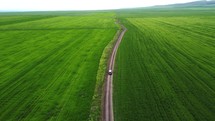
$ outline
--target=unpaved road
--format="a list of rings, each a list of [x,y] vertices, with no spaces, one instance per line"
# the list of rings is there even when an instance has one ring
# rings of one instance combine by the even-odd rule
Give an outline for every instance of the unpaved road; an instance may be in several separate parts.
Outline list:
[[[112,89],[113,85],[112,87],[113,77],[114,73],[111,75],[107,74],[106,79],[104,99],[103,112],[102,120],[105,121],[114,121],[113,109],[112,94]],[[127,30],[125,27],[118,22],[117,23],[121,25],[122,30],[117,39],[117,41],[114,47],[111,55],[110,58],[108,69],[113,71],[111,72],[114,72],[115,57],[116,57],[117,50],[124,35]]]

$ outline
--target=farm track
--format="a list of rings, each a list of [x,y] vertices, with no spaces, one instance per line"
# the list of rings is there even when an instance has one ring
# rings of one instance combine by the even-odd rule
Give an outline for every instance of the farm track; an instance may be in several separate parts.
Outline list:
[[[113,91],[113,78],[114,72],[112,75],[106,74],[106,81],[104,94],[103,113],[103,118],[102,116],[103,121],[114,121],[113,106],[113,101],[112,97]],[[115,45],[114,46],[112,53],[110,57],[108,66],[108,70],[112,70],[113,73],[114,71],[115,60],[118,48],[121,42],[124,35],[127,30],[123,25],[118,22],[117,23],[121,25],[122,30],[118,37]]]

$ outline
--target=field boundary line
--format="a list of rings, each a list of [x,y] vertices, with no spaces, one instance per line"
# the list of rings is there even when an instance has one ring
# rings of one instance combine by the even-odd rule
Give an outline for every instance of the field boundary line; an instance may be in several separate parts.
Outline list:
[[[117,29],[115,28],[110,28],[112,27],[106,28],[94,28],[96,27],[92,28],[94,27],[90,28],[85,27],[81,28],[76,27],[78,28],[35,28],[31,29],[33,28],[29,28],[15,29],[12,28],[6,29],[3,28],[3,30],[0,26],[0,31],[30,31],[28,30],[33,31],[48,31],[52,30],[53,31],[58,31],[62,30],[60,31],[73,30],[84,30],[88,29],[95,30],[101,30],[108,29],[106,30],[113,29]]]
[[[32,19],[20,20],[17,21],[19,22],[15,21],[16,22],[12,21],[12,23],[10,23],[0,22],[0,26],[5,26],[17,24],[29,22],[32,22],[40,20],[48,19],[57,17],[59,16],[54,16],[42,17],[43,16],[36,18]],[[3,23],[3,24],[2,25],[2,23]]]

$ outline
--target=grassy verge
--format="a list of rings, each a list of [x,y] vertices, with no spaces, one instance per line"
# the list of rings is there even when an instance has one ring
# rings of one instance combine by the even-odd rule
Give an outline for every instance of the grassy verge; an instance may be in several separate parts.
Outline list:
[[[118,37],[122,30],[120,27],[121,26],[117,26],[121,29],[119,29],[114,37],[105,48],[103,52],[100,60],[99,67],[97,72],[96,83],[95,90],[93,98],[89,119],[91,121],[97,121],[101,120],[101,115],[102,111],[101,106],[102,108],[102,101],[103,91],[105,80],[106,71],[108,67],[108,63],[109,57],[116,42]]]

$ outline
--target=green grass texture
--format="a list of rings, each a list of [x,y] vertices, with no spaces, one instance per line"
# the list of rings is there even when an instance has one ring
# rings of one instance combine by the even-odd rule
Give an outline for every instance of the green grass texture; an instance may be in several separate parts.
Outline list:
[[[41,16],[35,15],[27,15],[23,16],[13,15],[2,15],[0,22],[0,106],[0,121],[15,120],[30,120],[45,121],[49,120],[76,121],[85,121],[89,119],[92,100],[96,84],[97,71],[98,71],[100,59],[104,49],[114,37],[118,29],[117,25],[115,23],[114,14],[102,15],[97,14],[76,16],[51,16],[45,15]]]
[[[145,11],[146,14],[138,12],[135,15],[135,11],[129,11],[134,14],[131,14],[126,11],[118,11],[118,15],[123,23],[128,29],[123,39],[118,51],[115,70],[113,91],[115,121],[215,121],[215,37],[215,15],[213,10],[193,10],[181,11],[173,9],[171,10],[162,10],[158,11],[152,10]]]

